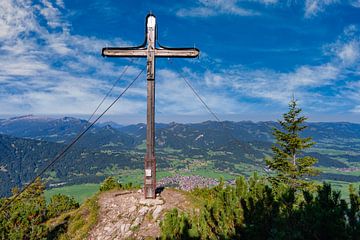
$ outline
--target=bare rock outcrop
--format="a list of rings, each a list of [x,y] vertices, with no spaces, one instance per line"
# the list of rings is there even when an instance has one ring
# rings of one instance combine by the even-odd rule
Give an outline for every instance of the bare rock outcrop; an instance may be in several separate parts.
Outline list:
[[[152,239],[160,236],[160,222],[163,218],[165,213],[173,208],[177,208],[184,211],[188,211],[191,207],[190,201],[187,198],[183,192],[171,189],[165,189],[157,199],[144,199],[143,193],[139,191],[130,192],[118,191],[105,192],[99,196],[99,200],[100,212],[98,221],[89,234],[88,240],[131,239]]]

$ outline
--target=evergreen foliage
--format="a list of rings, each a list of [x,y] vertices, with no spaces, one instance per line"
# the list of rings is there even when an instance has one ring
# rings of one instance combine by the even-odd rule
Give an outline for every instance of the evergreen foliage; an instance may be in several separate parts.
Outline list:
[[[359,239],[360,237],[360,185],[357,194],[356,191],[351,184],[349,188],[350,194],[350,207],[347,211],[348,223],[349,223],[348,230],[348,234],[351,236],[358,236]]]
[[[272,159],[267,158],[266,162],[269,168],[277,173],[277,177],[270,177],[269,180],[275,185],[284,184],[295,189],[305,189],[310,187],[309,182],[305,180],[305,177],[317,175],[319,172],[313,167],[317,160],[316,158],[309,156],[304,156],[303,151],[314,145],[311,137],[301,138],[300,133],[307,128],[304,124],[307,118],[303,116],[300,116],[301,108],[298,108],[296,100],[292,99],[289,104],[289,111],[283,115],[283,120],[278,121],[282,129],[274,128],[273,134],[276,140],[276,145],[272,146],[272,150],[274,155]]]
[[[50,202],[47,207],[47,217],[50,218],[56,217],[63,213],[64,212],[75,209],[79,207],[79,203],[72,197],[70,197],[66,195],[60,194],[56,194],[51,197]]]
[[[116,181],[114,177],[109,177],[107,178],[106,178],[100,186],[100,192],[105,191],[106,191],[118,188],[120,187],[120,184]]]
[[[162,234],[162,239],[292,239],[296,240],[308,239],[359,239],[360,223],[360,191],[351,190],[349,205],[340,197],[340,193],[331,189],[330,185],[325,183],[317,188],[316,193],[305,191],[298,195],[295,189],[290,187],[278,188],[273,188],[266,183],[266,179],[255,175],[246,180],[242,177],[237,179],[235,186],[219,186],[209,189],[194,190],[191,194],[194,200],[201,203],[199,209],[190,214],[174,210],[166,215],[161,224]]]
[[[48,236],[48,239],[73,240],[81,240],[86,239],[93,226],[95,225],[99,218],[98,194],[88,199],[77,209],[71,212],[65,213],[55,219],[54,218],[55,222],[49,223],[50,229]]]
[[[97,194],[94,198],[89,199],[80,207],[73,197],[69,197],[65,195],[59,194],[52,196],[47,206],[44,194],[45,187],[39,178],[28,188],[14,201],[13,201],[5,211],[0,212],[0,240],[18,240],[58,239],[84,239],[91,228],[96,222],[98,214]],[[124,185],[117,182],[114,177],[109,177],[101,185],[100,191],[105,191],[113,189],[125,190],[129,189],[133,189],[137,187],[130,183]],[[16,188],[12,190],[13,196],[9,198],[0,198],[0,208],[20,191]],[[47,221],[57,219],[58,217],[60,222],[56,228],[48,227]],[[73,209],[78,209],[72,213],[65,213]]]
[[[136,186],[131,182],[130,182],[126,184],[119,183],[114,177],[110,176],[104,180],[100,186],[100,192],[107,191],[114,189],[121,190],[126,190],[140,188],[140,186]]]
[[[45,186],[38,177],[35,182],[20,195],[17,199],[13,201],[6,210],[0,213],[0,239],[8,240],[35,239],[47,239],[49,230],[45,223],[49,218],[60,214],[67,210],[77,208],[79,205],[71,198],[61,195],[54,196],[51,200],[49,206],[46,205],[46,201],[44,195]],[[4,198],[0,200],[0,207],[8,201],[18,193],[19,189],[13,189],[13,196],[8,199]]]
[[[1,222],[0,231],[2,239],[46,239],[47,232],[47,228],[44,223],[46,219],[46,203],[44,195],[44,186],[39,177],[32,185],[21,194],[19,198],[14,201],[5,212],[1,216]],[[18,189],[14,189],[13,192],[14,195],[18,193]],[[3,202],[7,202],[6,198]]]
[[[196,236],[192,231],[192,227],[190,224],[189,219],[187,214],[183,213],[179,213],[177,209],[175,208],[166,214],[165,219],[161,224],[162,233],[162,237],[161,238],[165,240],[169,239],[189,239]]]

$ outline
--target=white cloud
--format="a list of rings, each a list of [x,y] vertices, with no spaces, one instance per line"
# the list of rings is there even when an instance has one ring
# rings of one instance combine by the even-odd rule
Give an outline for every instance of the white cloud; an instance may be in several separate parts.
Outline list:
[[[209,17],[223,15],[253,16],[262,14],[258,10],[254,10],[254,6],[247,4],[245,8],[240,5],[246,5],[243,3],[256,3],[261,4],[266,6],[277,7],[281,6],[284,7],[294,6],[299,7],[299,5],[304,5],[304,18],[311,18],[315,17],[319,15],[319,13],[325,12],[326,8],[332,5],[339,4],[345,5],[349,5],[353,7],[360,8],[360,0],[306,0],[302,1],[292,0],[283,1],[275,0],[195,0],[195,6],[187,8],[181,8],[176,11],[176,15],[180,17]]]
[[[358,27],[356,25],[352,24],[350,25],[346,27],[345,27],[344,31],[344,35],[350,37],[354,37],[358,32]]]
[[[356,62],[359,58],[359,50],[360,50],[358,41],[352,41],[343,45],[341,49],[339,49],[338,54],[339,57],[344,63],[349,64]]]
[[[176,14],[180,17],[208,17],[217,15],[216,11],[213,9],[205,7],[193,7],[195,8],[183,9],[179,9]]]
[[[329,45],[325,48],[325,52],[327,52],[327,54],[333,55],[339,60],[339,64],[343,65],[344,67],[349,66],[350,66],[357,63],[360,57],[360,39],[358,35],[358,31],[357,26],[353,25],[350,25],[344,29],[344,32],[335,43]]]
[[[107,81],[100,81],[101,77],[106,80],[118,78],[122,68],[117,67],[112,63],[102,58],[100,54],[101,48],[110,44],[107,41],[88,36],[72,35],[68,28],[70,24],[64,20],[60,9],[65,7],[63,1],[59,0],[52,2],[45,0],[33,5],[32,1],[14,0],[3,0],[0,6],[0,52],[0,81],[2,85],[0,91],[0,97],[1,105],[0,114],[54,114],[58,113],[65,114],[73,114],[77,113],[90,114],[111,86]],[[132,77],[140,71],[137,67],[130,67],[121,82],[122,87]],[[137,109],[135,100],[133,106],[129,104],[124,107],[124,112],[130,112]],[[120,39],[113,39],[119,44],[126,43]],[[115,88],[116,95],[123,89]],[[39,24],[45,20],[45,25]],[[84,74],[89,77],[84,79]]]
[[[65,8],[65,4],[64,4],[63,0],[56,0],[56,3],[59,7],[64,8]]]
[[[333,80],[335,80],[339,75],[341,70],[336,66],[331,63],[321,65],[317,66],[302,66],[298,68],[292,73],[282,74],[282,77],[285,81],[288,80],[290,85],[294,88],[301,87],[306,87],[308,86],[315,87],[328,84]]]
[[[350,3],[353,7],[360,8],[360,0],[350,0]]]
[[[358,8],[360,7],[360,0],[307,0],[305,1],[304,16],[306,18],[311,18],[319,15],[319,13],[327,11],[326,10],[326,8],[332,5],[338,4],[347,5]]]
[[[223,80],[222,84],[232,89],[234,89],[243,96],[253,98],[266,99],[286,105],[294,92],[302,100],[309,90],[318,87],[333,84],[341,74],[341,70],[329,63],[317,66],[301,66],[297,68],[292,72],[286,73],[276,72],[270,69],[252,70],[244,68],[240,66],[236,66],[230,69],[224,69],[221,73],[214,74],[218,76],[220,75]]]
[[[211,73],[210,71],[206,71],[204,75],[204,79],[206,84],[210,87],[214,86],[216,87],[221,86],[224,81],[225,81],[222,75],[218,74]]]
[[[310,109],[316,109],[320,111],[328,110],[335,107],[353,102],[358,102],[360,94],[360,90],[353,89],[360,89],[360,85],[350,85],[346,88],[341,88],[337,85],[339,81],[346,81],[349,72],[360,75],[359,67],[360,63],[358,34],[354,26],[350,26],[344,29],[344,34],[333,44],[325,45],[325,54],[330,55],[329,61],[318,65],[305,65],[299,66],[289,72],[280,72],[269,69],[250,69],[240,65],[236,65],[225,69],[217,70],[217,68],[205,71],[202,76],[196,75],[190,76],[203,82],[206,88],[211,89],[216,92],[225,88],[233,96],[240,98],[248,98],[264,100],[283,105],[287,104],[293,93],[300,99],[308,105]],[[336,87],[336,96],[327,96],[327,91]],[[316,89],[327,88],[326,91]]]
[[[324,11],[327,6],[339,3],[339,0],[306,0],[305,5],[305,17],[308,18],[316,16],[319,13]]]
[[[43,62],[34,59],[24,57],[24,58],[20,59],[16,61],[12,61],[15,59],[7,59],[5,58],[0,60],[1,65],[3,66],[0,75],[11,77],[26,76],[30,76],[39,75],[44,71],[49,70],[49,66]]]
[[[239,0],[198,0],[198,6],[189,8],[180,9],[176,12],[177,16],[184,17],[188,16],[193,17],[206,17],[229,14],[227,15],[249,16],[258,15],[259,13],[253,10],[240,7],[238,4]]]
[[[360,80],[356,81],[358,82],[352,82],[347,84],[346,89],[346,90],[342,92],[341,96],[345,99],[350,99],[352,100],[351,105],[352,107],[350,111],[354,113],[356,113],[360,114],[360,97],[359,99],[360,93]]]
[[[62,0],[52,4],[46,0],[33,7],[30,1],[19,1],[3,0],[0,11],[5,13],[0,16],[0,51],[4,54],[0,54],[0,97],[1,105],[0,114],[90,114],[123,69],[116,66],[110,61],[100,57],[100,48],[111,44],[107,41],[93,37],[72,34],[68,28],[69,24],[61,17]],[[323,95],[312,91],[318,87],[333,86],[335,82],[342,79],[345,70],[359,65],[359,45],[357,27],[353,24],[344,30],[345,39],[339,39],[336,43],[329,46],[332,58],[329,62],[314,66],[306,65],[300,66],[289,72],[278,72],[271,69],[249,69],[243,66],[234,66],[221,70],[216,70],[219,62],[215,61],[210,65],[214,68],[199,74],[187,69],[182,69],[183,74],[188,78],[214,111],[221,114],[239,112],[248,108],[247,104],[241,102],[241,98],[259,99],[273,103],[286,105],[292,94],[309,103],[322,101],[321,108],[330,103]],[[158,71],[157,90],[157,109],[161,112],[175,114],[202,114],[205,110],[177,73],[166,69]],[[116,114],[141,114],[145,112],[146,90],[145,86],[146,80],[128,91],[124,99],[109,113]],[[198,12],[194,15],[244,14],[236,1],[199,1]],[[136,64],[128,69],[120,87],[114,88],[114,94],[121,92],[126,83],[140,71]],[[114,39],[117,45],[131,45],[121,39]],[[38,23],[40,17],[46,17],[46,27]],[[359,93],[349,87],[349,98]],[[277,3],[274,1],[259,1],[263,4]]]
[[[158,71],[157,94],[157,99],[158,109],[161,113],[174,114],[197,115],[207,113],[207,111],[182,78],[184,76],[198,92],[211,109],[218,113],[233,113],[240,110],[244,105],[237,101],[237,99],[225,94],[220,91],[214,92],[212,88],[205,88],[202,84],[189,69],[182,69],[182,75],[169,69],[162,69]]]
[[[0,39],[3,41],[17,37],[21,33],[28,33],[32,31],[36,31],[38,27],[36,21],[34,21],[34,17],[32,13],[33,9],[31,5],[26,1],[1,0],[0,9],[0,25]]]
[[[252,1],[257,2],[268,5],[272,4],[276,4],[280,1],[278,0],[254,0]]]
[[[351,111],[355,113],[360,113],[360,105],[359,105],[355,107],[351,110]]]
[[[354,113],[360,113],[360,80],[356,80],[358,81],[350,81],[346,83],[339,95],[341,99],[350,101],[351,103],[350,111]]]
[[[42,6],[37,6],[37,7],[41,14],[47,21],[47,25],[51,27],[51,28],[62,27],[62,28],[68,25],[67,23],[61,20],[61,13],[58,8],[55,7],[50,1],[46,0],[42,0]]]

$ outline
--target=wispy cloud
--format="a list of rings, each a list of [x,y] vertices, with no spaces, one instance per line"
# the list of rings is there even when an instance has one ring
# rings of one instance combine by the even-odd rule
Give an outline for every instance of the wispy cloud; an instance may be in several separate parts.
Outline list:
[[[197,90],[201,89],[201,96],[213,110],[222,113],[233,113],[244,107],[243,104],[239,103],[236,98],[221,92],[214,92],[212,88],[204,88],[200,79],[196,78],[196,75],[190,69],[186,68],[179,71],[183,71],[181,75],[173,70],[165,69],[159,70],[157,98],[158,108],[160,112],[171,114],[180,114],[191,115],[207,114],[207,111],[182,78],[184,75],[189,81],[189,79]]]
[[[89,36],[73,35],[69,29],[70,23],[63,19],[62,11],[66,11],[64,2],[60,0],[53,2],[43,0],[36,4],[29,1],[3,0],[0,6],[0,39],[1,43],[0,48],[0,99],[2,106],[0,114],[25,114],[29,113],[42,114],[59,114],[90,113],[101,99],[105,91],[110,88],[109,81],[118,77],[120,69],[109,62],[100,57],[100,49],[111,42]],[[136,66],[128,69],[126,80],[133,76],[140,70]],[[132,105],[124,108],[125,112],[136,111],[136,100]],[[118,43],[125,44],[122,39],[112,39]]]
[[[105,40],[96,37],[73,34],[71,24],[63,17],[67,10],[64,2],[60,0],[55,1],[43,0],[34,5],[29,1],[3,0],[0,8],[0,33],[0,97],[1,105],[0,114],[90,114],[123,69],[111,61],[100,58],[100,49],[107,45],[133,45],[122,39]],[[356,25],[350,25],[344,29],[344,33],[333,43],[324,45],[324,61],[315,65],[305,64],[299,65],[288,71],[277,71],[267,67],[256,69],[243,65],[225,66],[221,59],[214,59],[203,53],[201,57],[207,70],[184,68],[179,71],[191,82],[214,111],[221,114],[241,113],[257,105],[271,106],[273,110],[278,106],[285,106],[293,93],[303,102],[307,104],[307,108],[322,111],[345,105],[354,113],[360,111],[359,89],[360,63],[360,34]],[[202,114],[206,112],[177,72],[168,68],[158,69],[157,80],[157,111],[162,113],[192,115]],[[260,13],[244,7],[243,1],[199,0],[191,7],[178,10],[177,16],[194,16],[201,17],[223,15],[249,16]],[[146,109],[146,82],[143,77],[109,114],[143,114]],[[313,17],[338,1],[317,1],[311,5],[309,0],[308,18]],[[141,62],[129,68],[126,76],[119,86],[114,89],[116,93],[120,92],[127,82],[138,73],[145,63]],[[248,0],[254,3],[274,7],[282,2],[274,0]],[[352,6],[357,2],[351,1]],[[341,86],[336,85],[341,81]],[[350,72],[352,77],[348,78]]]
[[[47,25],[51,27],[51,28],[55,28],[60,27],[64,29],[68,26],[68,23],[62,20],[61,17],[61,12],[56,6],[56,5],[47,0],[42,0],[42,5],[35,5],[35,7],[46,20],[47,21]],[[58,6],[64,7],[64,3],[63,2],[59,2]]]
[[[280,72],[269,69],[251,69],[241,65],[235,65],[225,69],[213,69],[205,71],[201,76],[197,75],[191,75],[192,79],[196,78],[205,84],[201,89],[213,89],[213,92],[226,92],[239,101],[242,99],[257,99],[286,106],[289,100],[294,92],[297,97],[311,109],[318,111],[330,110],[339,107],[339,105],[351,105],[355,98],[359,99],[360,93],[357,89],[360,89],[358,84],[354,84],[351,80],[346,80],[349,72],[360,72],[358,67],[360,62],[359,55],[359,33],[353,31],[349,35],[349,28],[355,28],[352,26],[345,28],[344,32],[335,43],[325,45],[324,54],[330,57],[328,61],[322,64],[316,65],[304,65],[296,67],[293,71],[287,72]],[[338,83],[345,80],[349,82],[346,87],[337,87]],[[337,89],[336,94],[328,96],[329,92],[332,88]],[[218,110],[224,105],[218,104]],[[323,88],[327,88],[326,92]]]
[[[355,64],[353,63],[359,62],[358,61],[360,57],[360,38],[358,28],[356,25],[350,25],[344,29],[344,34],[341,36],[339,38],[335,43],[327,45],[325,50],[328,54],[333,55],[337,58],[339,64],[341,64],[345,66]]]
[[[183,8],[176,11],[177,16],[184,17],[188,16],[193,17],[207,17],[221,15],[228,15],[249,16],[258,15],[259,13],[253,10],[245,8],[239,6],[240,1],[236,0],[197,0],[197,6],[188,8]],[[264,2],[269,2],[265,0]]]
[[[61,16],[61,11],[66,11],[63,1],[52,2],[45,0],[36,5],[32,5],[28,2],[7,1],[1,6],[6,14],[1,18],[0,25],[6,31],[2,34],[4,42],[0,47],[1,54],[0,59],[0,99],[2,106],[0,114],[88,114],[92,112],[123,68],[119,68],[99,56],[101,48],[112,43],[94,37],[71,34],[69,23]],[[186,86],[178,74],[169,70],[163,69],[158,72],[157,88],[157,101],[158,111],[170,114],[185,114],[189,115],[204,112],[200,103],[198,103],[193,94]],[[108,114],[141,114],[146,112],[146,88],[143,76],[121,101],[121,105],[111,110]],[[229,113],[234,112],[239,105],[235,99],[224,94],[215,94],[208,89],[201,94],[213,108]],[[127,70],[127,76],[123,85],[140,71],[136,64]],[[113,39],[117,44],[130,45],[121,39]],[[118,93],[122,91],[122,87],[117,87],[113,90]],[[233,9],[229,6],[221,6],[235,12],[239,9]],[[40,24],[41,19],[45,20],[44,25]],[[110,104],[110,100],[106,100],[105,105]]]
[[[176,12],[177,16],[182,17],[210,17],[222,15],[252,16],[260,15],[263,13],[254,5],[248,5],[251,4],[260,4],[265,6],[278,7],[303,6],[304,10],[304,18],[313,18],[326,11],[327,8],[333,5],[338,4],[347,5],[358,8],[360,7],[360,0],[349,0],[345,1],[337,0],[310,0],[298,1],[290,0],[286,1],[272,0],[195,0],[195,5],[191,7],[178,9]]]
[[[325,11],[326,7],[340,2],[339,0],[306,0],[305,5],[305,14],[304,14],[306,18],[314,17],[315,16],[321,12]]]
[[[350,0],[350,4],[354,7],[360,8],[360,0]]]

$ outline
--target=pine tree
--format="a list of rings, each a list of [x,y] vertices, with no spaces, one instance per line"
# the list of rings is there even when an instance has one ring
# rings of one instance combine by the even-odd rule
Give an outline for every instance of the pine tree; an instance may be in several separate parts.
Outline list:
[[[273,153],[274,155],[272,159],[266,159],[266,162],[269,168],[277,173],[277,177],[270,177],[270,180],[274,185],[285,184],[294,189],[304,189],[310,187],[309,182],[307,182],[305,178],[309,176],[317,175],[320,172],[312,166],[317,162],[316,158],[309,156],[304,156],[304,150],[309,148],[315,144],[310,137],[302,138],[300,134],[306,127],[304,124],[307,118],[303,116],[299,116],[302,110],[297,105],[297,101],[293,98],[289,104],[289,111],[283,115],[283,120],[278,121],[281,127],[281,129],[274,128],[273,134],[276,140],[276,144],[272,148]]]

